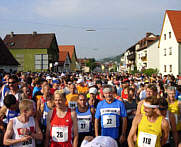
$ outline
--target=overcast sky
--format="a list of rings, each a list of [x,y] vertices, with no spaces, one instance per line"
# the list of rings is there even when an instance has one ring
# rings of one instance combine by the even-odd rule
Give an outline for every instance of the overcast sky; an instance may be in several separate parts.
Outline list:
[[[169,9],[172,10],[181,10],[181,0],[1,0],[0,9],[0,37],[4,39],[5,35],[13,31],[16,34],[28,34],[37,31],[37,33],[55,33],[59,45],[75,45],[78,58],[90,57],[94,57],[97,59],[118,55],[144,37],[147,31],[156,34],[160,34],[164,16],[165,10]],[[88,29],[93,29],[97,31],[85,31]]]

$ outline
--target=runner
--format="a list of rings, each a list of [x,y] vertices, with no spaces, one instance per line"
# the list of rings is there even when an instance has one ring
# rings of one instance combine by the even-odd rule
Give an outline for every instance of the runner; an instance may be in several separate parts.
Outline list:
[[[47,126],[45,143],[44,147],[48,147],[50,141],[50,147],[59,147],[57,146],[66,147],[72,147],[77,147],[78,141],[78,132],[77,119],[76,112],[74,111],[71,112],[71,109],[67,108],[65,104],[66,100],[65,93],[59,90],[57,90],[56,92],[55,90],[54,97],[55,107],[53,110],[49,111],[47,119]],[[73,143],[72,142],[72,132],[74,136]],[[73,129],[73,133],[72,131]]]
[[[4,136],[4,145],[9,145],[7,146],[13,145],[13,147],[35,147],[35,139],[41,140],[43,137],[37,121],[33,119],[34,110],[33,101],[32,101],[28,99],[25,99],[21,101],[19,105],[20,112],[20,116],[13,118],[8,124],[7,129]]]
[[[93,135],[93,126],[94,124],[93,125],[94,120],[93,122],[94,116],[94,111],[93,109],[95,108],[91,108],[91,107],[87,105],[87,99],[85,95],[86,94],[79,94],[78,101],[77,100],[78,104],[78,107],[76,109],[78,124],[78,128],[79,136],[78,146],[80,146],[85,136],[92,135]]]
[[[99,133],[99,119],[101,119],[101,136],[109,136],[117,140],[118,143],[123,143],[125,139],[127,122],[126,116],[127,118],[126,110],[123,102],[120,101],[116,99],[112,96],[112,86],[110,85],[106,85],[103,89],[105,100],[99,102],[97,106],[95,117],[95,136],[99,136],[98,131]],[[122,118],[122,124],[120,124],[120,118]],[[122,131],[120,131],[120,126],[122,129]]]
[[[156,99],[157,97],[157,88],[155,84],[149,84],[146,89],[146,97],[155,96]],[[144,105],[143,105],[145,100],[144,99],[142,100],[138,103],[137,110],[136,114],[145,114],[144,109]]]
[[[66,96],[67,102],[66,100],[66,105],[71,109],[75,109],[77,106],[78,94],[76,92],[76,88],[74,84],[70,84],[72,85],[69,85],[69,89],[70,93],[67,95]]]
[[[144,102],[144,107],[145,115],[136,115],[136,116],[133,121],[131,130],[130,131],[128,138],[128,141],[129,147],[133,147],[135,146],[134,143],[135,142],[134,137],[137,136],[137,138],[136,145],[139,147],[147,146],[148,147],[159,147],[163,146],[166,142],[168,138],[169,130],[169,126],[168,121],[163,118],[163,116],[159,116],[157,112],[157,110],[159,107],[159,102],[157,98],[151,97],[147,97]],[[138,130],[138,135],[137,132],[137,128]]]

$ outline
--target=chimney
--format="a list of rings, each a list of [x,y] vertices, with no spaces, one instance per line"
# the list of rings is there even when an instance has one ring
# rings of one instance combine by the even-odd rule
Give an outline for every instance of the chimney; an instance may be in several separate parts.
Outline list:
[[[34,36],[38,34],[37,33],[35,30],[32,35]]]
[[[146,35],[146,37],[149,37],[152,33],[151,32],[147,32]]]
[[[14,35],[14,32],[11,32],[10,37],[11,35],[11,39]]]

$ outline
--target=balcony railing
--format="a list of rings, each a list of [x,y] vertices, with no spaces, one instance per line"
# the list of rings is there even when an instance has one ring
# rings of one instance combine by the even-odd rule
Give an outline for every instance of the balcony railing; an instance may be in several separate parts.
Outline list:
[[[131,54],[127,56],[127,59],[130,60],[135,60],[135,54]]]

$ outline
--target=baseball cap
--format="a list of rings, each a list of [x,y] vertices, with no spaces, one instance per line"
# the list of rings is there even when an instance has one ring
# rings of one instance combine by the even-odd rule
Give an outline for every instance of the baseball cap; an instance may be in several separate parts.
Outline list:
[[[85,144],[83,145],[86,147],[118,147],[117,142],[112,138],[108,136],[97,136],[97,137],[92,140],[92,141]],[[81,145],[82,147],[82,144]]]
[[[84,82],[83,79],[78,79],[77,83],[79,84],[80,83]]]
[[[94,87],[93,87],[89,89],[89,93],[97,94],[97,89]]]

